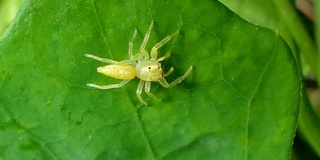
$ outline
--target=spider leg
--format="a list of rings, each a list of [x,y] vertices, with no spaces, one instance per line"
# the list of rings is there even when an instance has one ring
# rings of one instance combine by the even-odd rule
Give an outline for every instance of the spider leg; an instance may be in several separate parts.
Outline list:
[[[140,81],[137,88],[136,93],[136,95],[140,102],[145,105],[148,105],[143,99],[141,96],[142,91],[143,87],[145,81],[141,80]]]
[[[174,70],[174,68],[172,66],[168,72],[164,74],[164,77],[166,77],[170,75]]]
[[[142,54],[138,53],[139,54],[135,54],[131,59],[130,57],[130,61],[133,61],[131,62],[139,60],[143,60],[143,56],[144,57]]]
[[[128,48],[128,54],[131,61],[134,61],[134,57],[132,52],[133,48],[133,43],[136,37],[137,33],[137,29],[135,29],[133,35],[133,36],[129,43],[129,48],[128,46],[129,50]]]
[[[156,60],[158,62],[162,61],[167,58],[170,57],[170,53],[166,53],[165,55],[161,57]]]
[[[194,66],[190,66],[189,68],[184,75],[178,78],[169,84],[165,79],[165,78],[158,79],[160,80],[158,81],[163,87],[168,88],[172,87],[184,80],[189,74],[191,71],[193,67]],[[171,68],[169,71],[170,73]],[[167,74],[168,76],[168,73]]]
[[[129,80],[124,80],[118,84],[104,85],[103,86],[89,83],[86,85],[89,87],[101,89],[105,90],[106,89],[119,88],[123,86],[129,82]]]
[[[170,35],[166,37],[159,42],[151,49],[151,53],[150,54],[152,59],[156,60],[157,58],[157,50],[165,44],[174,36],[179,33],[179,30]]]
[[[142,44],[140,48],[141,49],[145,49],[147,43],[150,35],[151,31],[152,28],[154,23],[153,24],[153,19],[148,29],[147,33],[146,33]]]
[[[140,52],[144,58],[145,59],[149,59],[149,55],[145,50],[146,45],[150,36],[151,30],[153,26],[154,22],[153,24],[153,19],[148,29],[147,33],[146,33],[143,41],[140,48]]]
[[[149,81],[145,82],[145,90],[146,94],[152,98],[157,101],[161,101],[161,99],[157,98],[154,94],[150,92],[151,87],[151,83],[152,82]]]
[[[100,57],[89,54],[85,54],[85,57],[91,58],[102,62],[114,64],[119,63],[118,61],[110,60],[112,59],[100,58]]]

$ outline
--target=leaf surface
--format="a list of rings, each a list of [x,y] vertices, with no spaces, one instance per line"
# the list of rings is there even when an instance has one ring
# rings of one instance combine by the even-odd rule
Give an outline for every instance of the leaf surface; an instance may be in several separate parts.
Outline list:
[[[25,2],[14,22],[0,40],[0,73],[0,156],[4,159],[98,159],[247,159],[260,159],[267,156],[273,159],[285,159],[289,157],[297,119],[300,94],[300,78],[295,60],[289,48],[278,33],[249,23],[240,18],[217,1],[158,1],[131,2],[103,1],[47,1],[31,0]],[[139,80],[135,79],[122,88],[109,90],[99,90],[86,87],[86,83],[105,84],[119,83],[120,81],[97,73],[95,68],[106,64],[84,57],[85,52],[119,61],[128,59],[128,44],[133,34],[134,28],[139,29],[133,50],[137,54],[145,33],[153,19],[155,24],[146,48],[150,50],[152,46],[168,35],[180,29],[179,34],[159,50],[159,57],[167,52],[171,52],[171,57],[161,63],[167,72],[172,65],[176,70],[166,79],[170,82],[184,73],[191,64],[195,67],[187,79],[173,88],[167,89],[156,83],[152,84],[151,91],[164,101],[156,102],[143,93],[143,98],[151,105],[147,107],[140,104],[135,94]]]
[[[308,21],[303,19],[297,9],[297,5],[290,1],[279,1],[275,0],[271,1],[253,0],[247,0],[240,3],[236,1],[219,0],[235,12],[245,19],[251,22],[274,29],[278,28],[281,34],[290,47],[297,56],[299,61],[302,74],[306,76],[311,72],[315,73],[317,76],[318,65],[317,54],[313,54],[318,52],[312,35],[306,30],[310,30],[310,25]],[[307,97],[302,98],[299,120],[299,132],[310,145],[315,152],[320,156],[320,145],[318,142],[320,139],[320,123],[319,116],[316,115],[317,109],[314,110],[311,105]],[[315,30],[319,30],[319,25],[315,25]],[[307,95],[307,92],[303,91],[302,94]],[[319,15],[320,12],[314,12]],[[297,1],[298,4],[301,1]],[[315,11],[319,11],[316,8]],[[252,14],[253,11],[256,14]]]

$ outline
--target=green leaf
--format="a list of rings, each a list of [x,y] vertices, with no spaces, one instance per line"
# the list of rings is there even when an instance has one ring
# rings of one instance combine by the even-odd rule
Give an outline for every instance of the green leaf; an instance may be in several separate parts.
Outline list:
[[[25,2],[14,22],[0,40],[0,60],[1,68],[0,85],[0,156],[4,159],[163,159],[262,159],[266,157],[273,159],[285,159],[289,157],[297,119],[300,94],[300,77],[294,57],[288,47],[278,33],[246,22],[216,1],[155,1],[134,2],[86,1],[43,1],[36,0]],[[152,20],[155,24],[147,46],[147,50],[166,36],[180,29],[180,34],[160,49],[159,56],[171,51],[171,57],[162,63],[166,72],[172,65],[176,70],[166,79],[170,82],[184,73],[191,64],[195,67],[187,79],[173,88],[167,89],[156,83],[152,84],[151,91],[164,101],[158,102],[143,94],[144,99],[149,103],[149,107],[141,105],[136,96],[137,78],[120,89],[100,90],[86,87],[86,83],[107,84],[119,83],[121,81],[96,73],[96,67],[106,64],[83,57],[87,53],[120,61],[128,58],[128,44],[133,34],[134,29],[138,28],[138,35],[134,44],[134,52],[138,53],[144,35]]]
[[[271,1],[255,0],[246,0],[240,4],[236,1],[219,0],[223,3],[229,7],[235,12],[245,19],[253,23],[273,29],[279,29],[280,33],[293,51],[298,57],[302,57],[302,61],[307,61],[308,64],[303,64],[302,70],[305,76],[310,72],[309,64],[311,69],[315,75],[319,80],[320,76],[319,69],[317,62],[317,49],[312,37],[309,33],[308,28],[312,28],[311,25],[302,20],[301,16],[295,6],[294,1],[283,1],[275,0]],[[299,54],[296,52],[300,52]]]
[[[279,32],[290,45],[291,49],[295,51],[302,69],[303,75],[309,76],[310,72],[310,66],[313,73],[318,77],[319,64],[317,56],[316,45],[313,41],[312,35],[307,31],[308,25],[305,21],[301,20],[301,16],[292,1],[281,1],[275,0],[271,1],[255,0],[248,0],[240,4],[236,1],[232,1],[220,0],[238,14],[251,22],[274,29],[279,28]],[[310,103],[308,98],[302,98],[299,120],[299,130],[303,137],[311,146],[314,151],[320,156],[320,143],[317,142],[320,140],[320,121]],[[316,6],[319,2],[318,1],[314,1]],[[314,9],[315,13],[320,10]],[[302,94],[307,94],[304,90]],[[317,29],[320,25],[316,25]]]

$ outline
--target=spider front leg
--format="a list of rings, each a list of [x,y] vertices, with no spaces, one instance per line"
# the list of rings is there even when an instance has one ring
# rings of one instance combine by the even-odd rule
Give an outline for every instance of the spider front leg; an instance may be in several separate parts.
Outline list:
[[[159,42],[151,49],[151,53],[150,54],[152,59],[155,60],[157,59],[157,50],[163,46],[165,44],[174,36],[179,33],[179,30],[174,33],[166,37]]]
[[[161,57],[156,60],[158,62],[163,61],[165,59],[170,57],[170,53],[166,53],[165,55]]]
[[[118,84],[104,85],[103,86],[89,83],[86,85],[89,87],[101,89],[105,90],[106,89],[119,88],[123,86],[129,82],[129,80],[124,80]]]
[[[165,79],[163,76],[161,79],[158,80],[158,81],[162,86],[166,88],[170,88],[174,86],[182,81],[188,76],[191,71],[193,67],[194,66],[190,66],[189,68],[184,75],[178,78],[169,84]],[[170,69],[167,74],[165,74],[167,77],[168,73],[170,73],[168,74],[172,73],[173,69],[172,68],[172,72],[171,69]]]
[[[170,75],[174,70],[174,68],[172,66],[168,72],[164,74],[164,77],[166,77]]]

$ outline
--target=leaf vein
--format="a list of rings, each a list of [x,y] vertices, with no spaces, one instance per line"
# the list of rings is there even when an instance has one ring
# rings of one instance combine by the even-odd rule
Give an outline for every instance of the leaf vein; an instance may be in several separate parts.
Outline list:
[[[248,159],[249,143],[249,128],[251,109],[252,105],[252,101],[256,95],[266,72],[269,67],[271,62],[272,62],[272,59],[274,59],[276,52],[278,48],[279,40],[279,35],[277,35],[277,40],[275,44],[273,52],[271,56],[266,64],[264,69],[260,77],[259,78],[258,82],[250,99],[249,98],[248,107],[247,113],[248,112],[246,121],[245,136],[245,147],[244,145],[245,152],[244,159],[246,160]]]

